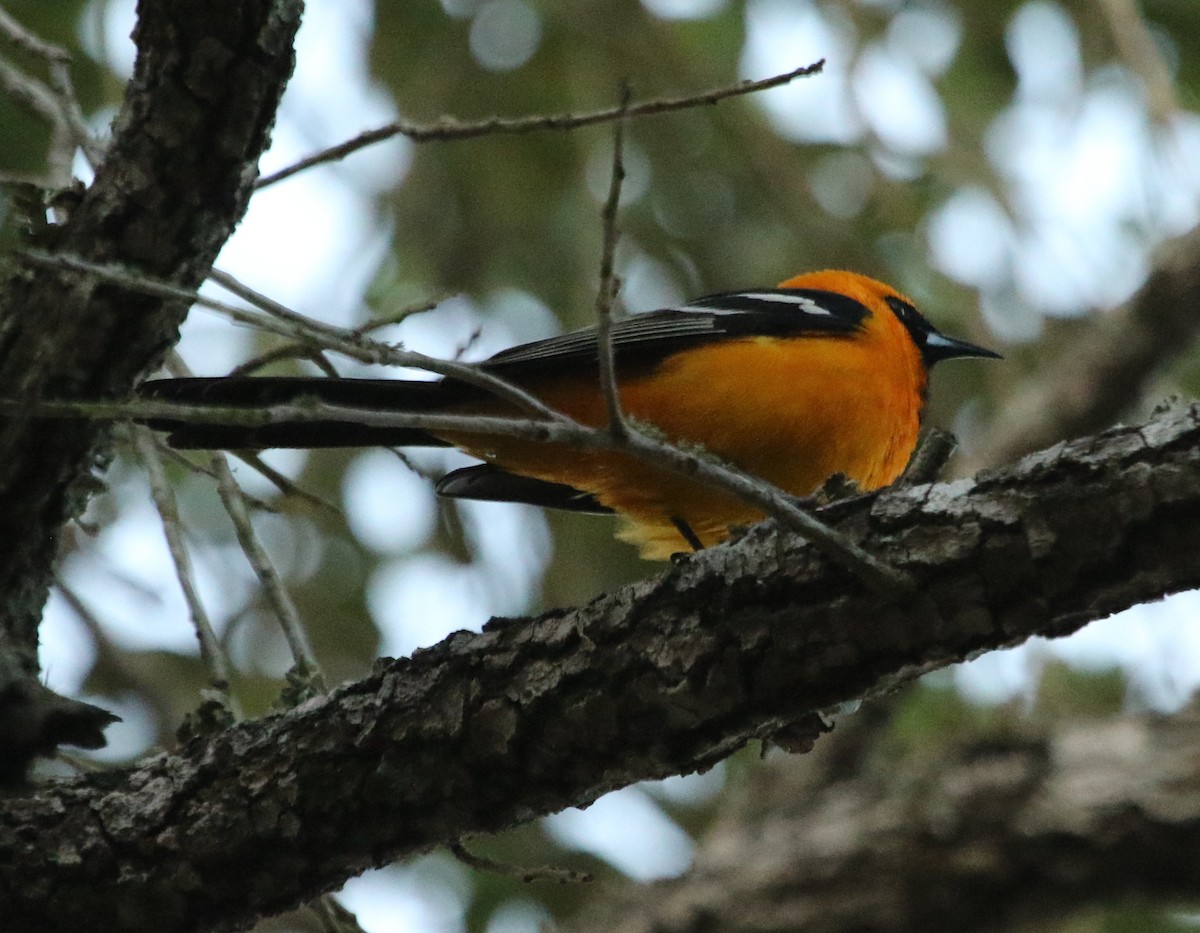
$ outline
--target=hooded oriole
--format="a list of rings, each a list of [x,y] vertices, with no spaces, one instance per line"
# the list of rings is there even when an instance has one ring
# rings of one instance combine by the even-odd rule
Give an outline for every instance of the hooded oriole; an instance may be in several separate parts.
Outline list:
[[[846,271],[822,271],[790,278],[775,288],[712,295],[683,306],[632,316],[614,323],[613,343],[621,406],[632,418],[655,426],[671,442],[702,448],[795,495],[810,495],[834,474],[843,474],[865,491],[895,481],[913,455],[926,394],[928,369],[940,360],[956,357],[999,357],[990,350],[940,334],[905,297],[881,282]],[[615,512],[624,520],[620,536],[639,545],[643,556],[661,559],[688,547],[688,531],[705,546],[725,539],[731,527],[761,520],[760,512],[735,498],[618,452],[578,449],[499,436],[375,427],[329,421],[284,423],[257,427],[206,425],[158,419],[150,424],[169,433],[174,446],[243,449],[385,445],[456,446],[485,462],[451,472],[437,483],[438,494],[449,497],[526,503],[585,512]],[[518,416],[515,407],[461,381],[411,382],[392,380],[246,377],[161,380],[145,384],[142,397],[199,404],[262,406],[311,396],[330,403],[386,410]],[[588,329],[503,350],[480,365],[580,422],[600,427],[608,420],[598,377],[596,330]]]

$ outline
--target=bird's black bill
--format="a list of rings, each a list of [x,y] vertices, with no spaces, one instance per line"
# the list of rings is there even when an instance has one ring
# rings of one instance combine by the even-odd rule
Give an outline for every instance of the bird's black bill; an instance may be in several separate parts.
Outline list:
[[[972,343],[947,336],[936,331],[932,331],[925,336],[922,352],[927,367],[946,359],[969,357],[1003,359],[1002,355],[994,351]]]

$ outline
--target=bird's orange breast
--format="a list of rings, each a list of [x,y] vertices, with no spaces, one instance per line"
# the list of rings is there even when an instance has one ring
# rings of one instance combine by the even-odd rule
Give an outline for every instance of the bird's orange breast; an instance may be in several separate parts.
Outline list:
[[[906,466],[917,441],[926,374],[916,347],[893,315],[875,312],[862,332],[849,337],[741,338],[691,348],[666,358],[652,370],[621,381],[621,401],[626,414],[654,427],[675,444],[699,447],[797,496],[809,495],[833,475],[841,472],[866,491],[891,483]],[[504,438],[456,436],[446,438],[479,457],[511,471],[573,486],[620,513],[625,523],[620,536],[640,546],[643,556],[659,560],[688,547],[671,519],[683,518],[706,546],[727,538],[730,526],[750,524],[764,517],[758,510],[729,495],[618,452],[577,450]],[[554,408],[583,423],[599,427],[606,422],[605,407],[593,372],[585,378],[534,380],[525,386]]]

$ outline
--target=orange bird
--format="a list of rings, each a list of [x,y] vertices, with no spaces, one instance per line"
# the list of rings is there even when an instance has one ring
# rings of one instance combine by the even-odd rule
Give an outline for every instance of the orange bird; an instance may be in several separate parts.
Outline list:
[[[930,367],[942,360],[957,357],[999,357],[991,350],[940,334],[905,296],[879,281],[847,271],[821,271],[790,278],[774,288],[717,294],[680,306],[632,316],[614,323],[613,345],[621,405],[630,417],[654,426],[672,443],[702,448],[796,496],[810,495],[835,474],[843,474],[864,491],[883,487],[900,476],[916,446]],[[638,545],[644,558],[663,559],[676,552],[723,541],[732,528],[762,520],[763,514],[735,497],[617,451],[589,450],[488,434],[377,427],[334,421],[280,423],[262,426],[208,425],[152,418],[175,447],[241,449],[391,445],[455,446],[485,462],[451,472],[436,484],[445,497],[527,503],[582,512],[616,513],[622,520],[619,536]],[[259,407],[303,398],[386,411],[522,417],[515,405],[450,377],[433,382],[292,377],[166,379],[144,384],[141,397],[191,404]],[[608,419],[598,377],[598,346],[594,327],[505,350],[479,365],[583,424],[603,427]]]

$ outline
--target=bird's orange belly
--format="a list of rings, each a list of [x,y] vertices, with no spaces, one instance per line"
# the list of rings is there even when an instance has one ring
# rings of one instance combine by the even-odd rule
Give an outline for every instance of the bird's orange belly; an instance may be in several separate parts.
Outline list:
[[[668,358],[651,372],[620,382],[623,411],[677,444],[714,455],[799,497],[811,493],[839,472],[867,491],[893,482],[907,463],[917,440],[920,395],[896,378],[864,368],[860,347],[850,341],[807,339],[804,354],[795,353],[791,342],[765,337],[699,348]],[[733,496],[617,451],[584,450],[497,437],[447,435],[446,439],[474,455],[516,473],[569,485],[591,494],[624,517],[621,537],[639,545],[643,556],[660,560],[688,547],[672,519],[683,519],[706,547],[727,538],[731,528],[762,520],[763,513]],[[597,427],[605,423],[605,408],[593,378],[527,386],[548,404],[580,422]]]

